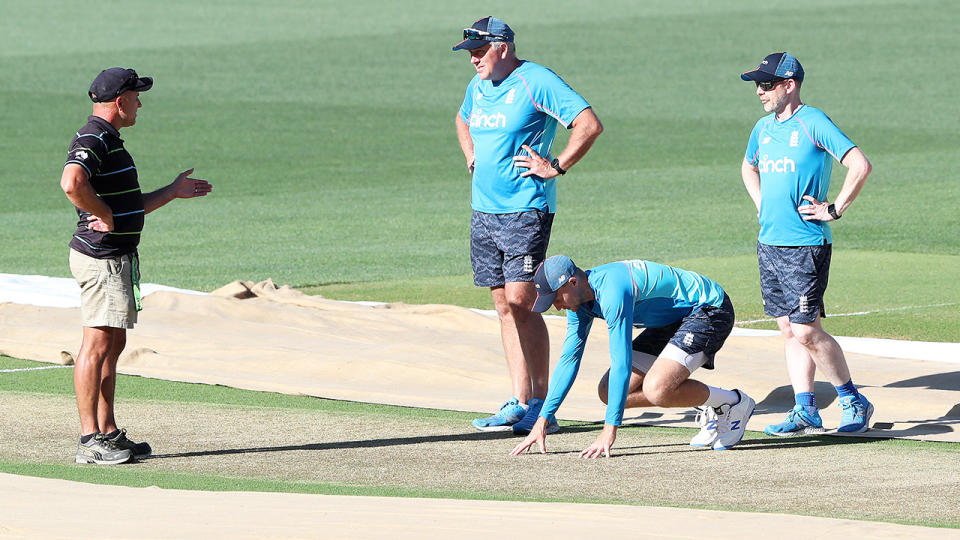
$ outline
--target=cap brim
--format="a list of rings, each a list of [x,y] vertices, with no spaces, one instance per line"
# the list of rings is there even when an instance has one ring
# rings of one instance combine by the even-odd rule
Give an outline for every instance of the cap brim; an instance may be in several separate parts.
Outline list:
[[[538,295],[534,305],[532,311],[536,313],[542,313],[548,310],[553,305],[556,296],[556,292],[550,292],[552,293],[542,294],[538,293]]]
[[[153,84],[153,77],[139,77],[136,84],[130,89],[138,92],[142,92],[147,91],[151,89]]]
[[[491,42],[490,41],[484,40],[474,40],[466,39],[454,46],[452,50],[471,50],[479,48]]]
[[[758,70],[753,71],[745,72],[741,74],[741,78],[743,81],[766,82],[781,78],[773,74]]]

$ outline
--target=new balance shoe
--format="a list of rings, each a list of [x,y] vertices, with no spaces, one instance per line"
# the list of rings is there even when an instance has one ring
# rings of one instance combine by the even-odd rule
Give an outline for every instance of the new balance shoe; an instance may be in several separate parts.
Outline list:
[[[118,429],[116,435],[108,439],[119,448],[124,449],[129,449],[132,453],[134,458],[139,459],[145,458],[151,455],[152,450],[149,444],[145,442],[136,443],[126,438],[126,429]]]
[[[534,398],[530,400],[526,413],[521,420],[511,426],[515,435],[525,435],[529,434],[539,417],[542,407],[544,403],[542,399]],[[546,427],[546,434],[550,434],[558,432],[560,428],[555,418],[551,414],[551,417],[548,421]]]
[[[696,421],[700,429],[699,433],[694,436],[690,442],[690,446],[697,448],[714,446],[713,445],[717,438],[717,426],[718,416],[715,408],[708,406],[695,407],[697,412]]]
[[[725,404],[720,407],[717,420],[717,436],[713,446],[713,450],[726,450],[737,444],[744,435],[746,426],[755,408],[755,401],[740,390],[734,389],[740,396],[740,401],[733,405]]]
[[[517,398],[510,398],[512,399],[502,405],[498,413],[486,418],[480,418],[473,420],[472,424],[474,428],[478,430],[491,432],[496,431],[510,431],[513,425],[520,421],[526,413],[527,407],[519,404]]]
[[[825,432],[819,412],[815,410],[812,414],[807,412],[804,406],[798,404],[788,413],[786,418],[782,423],[767,426],[764,431],[768,435],[780,437],[790,437],[800,435],[821,434]]]
[[[850,396],[841,397],[838,404],[842,408],[841,422],[836,432],[849,433],[861,433],[869,430],[869,422],[874,411],[874,405],[869,402],[865,396],[860,395],[856,397]]]
[[[113,465],[123,463],[129,461],[132,456],[131,450],[119,447],[99,433],[85,443],[79,442],[75,462],[79,464],[86,464],[93,463],[103,465]]]

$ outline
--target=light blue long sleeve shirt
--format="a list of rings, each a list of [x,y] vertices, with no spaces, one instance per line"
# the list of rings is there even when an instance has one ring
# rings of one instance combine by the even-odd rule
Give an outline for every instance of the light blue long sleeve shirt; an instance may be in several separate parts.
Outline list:
[[[719,284],[696,273],[649,261],[632,260],[606,264],[587,271],[587,280],[595,296],[593,301],[585,302],[575,311],[567,310],[567,332],[561,355],[552,375],[548,393],[539,416],[549,418],[555,414],[572,386],[578,372],[589,331],[595,318],[605,319],[608,328],[611,364],[609,379],[608,400],[605,422],[618,427],[622,421],[632,366],[632,327],[661,327],[676,323],[698,308],[706,305],[720,307],[726,294]]]

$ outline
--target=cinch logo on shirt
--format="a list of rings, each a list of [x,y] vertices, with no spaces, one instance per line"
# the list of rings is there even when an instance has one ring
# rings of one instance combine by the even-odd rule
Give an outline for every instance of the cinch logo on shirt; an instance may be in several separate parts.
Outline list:
[[[759,172],[763,173],[776,172],[789,172],[793,173],[796,172],[795,162],[791,158],[784,157],[778,160],[769,159],[768,155],[764,154],[758,163]]]
[[[478,109],[470,118],[470,127],[473,128],[483,127],[490,128],[505,128],[507,123],[507,119],[505,115],[499,112],[492,115],[483,114],[482,110]]]

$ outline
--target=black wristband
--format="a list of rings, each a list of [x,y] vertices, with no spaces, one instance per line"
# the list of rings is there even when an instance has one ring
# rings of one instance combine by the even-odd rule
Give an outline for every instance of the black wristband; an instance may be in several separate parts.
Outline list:
[[[559,174],[560,175],[565,175],[567,171],[562,168],[559,164],[559,162],[558,158],[554,158],[552,162],[551,163],[552,168],[554,168]]]
[[[843,216],[837,212],[834,204],[829,204],[828,207],[828,212],[834,220],[838,220]]]

